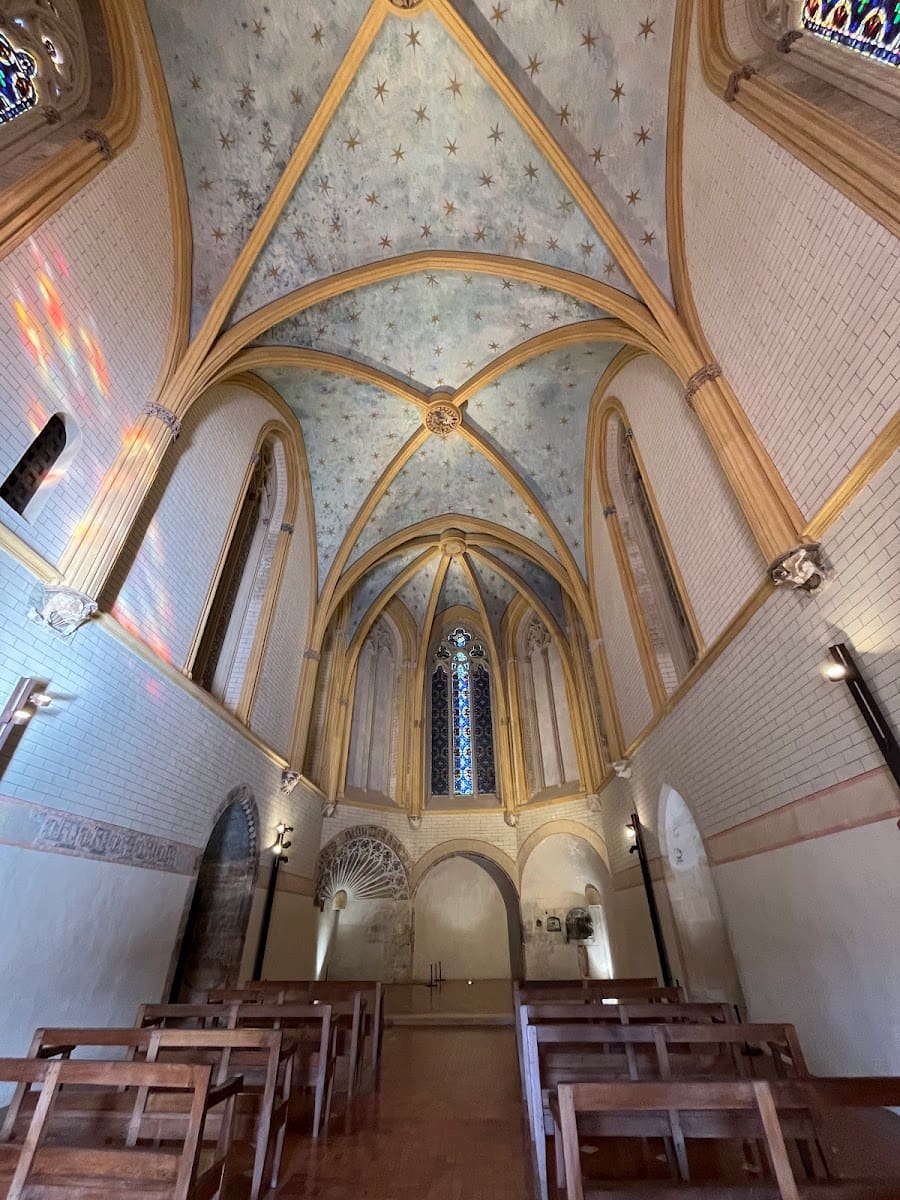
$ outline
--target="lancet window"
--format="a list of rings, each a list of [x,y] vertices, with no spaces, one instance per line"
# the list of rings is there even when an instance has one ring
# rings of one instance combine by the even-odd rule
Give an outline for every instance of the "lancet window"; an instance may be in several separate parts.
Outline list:
[[[431,760],[432,794],[468,797],[496,792],[490,669],[484,644],[465,628],[458,625],[442,639],[435,650],[431,680]]]

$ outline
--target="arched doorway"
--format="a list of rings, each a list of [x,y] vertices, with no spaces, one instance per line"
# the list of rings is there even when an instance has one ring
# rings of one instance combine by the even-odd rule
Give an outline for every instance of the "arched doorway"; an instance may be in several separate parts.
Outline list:
[[[684,984],[693,1000],[740,1002],[742,997],[737,971],[714,880],[699,829],[684,799],[674,788],[664,786],[660,797],[659,832],[666,884],[676,930]]]
[[[230,794],[213,828],[203,855],[181,942],[170,994],[171,1000],[185,1002],[210,989],[236,985],[243,950],[257,869],[258,819],[256,805],[247,789],[241,787]]]
[[[604,902],[610,883],[608,870],[602,856],[586,839],[570,832],[548,833],[531,848],[522,866],[521,899],[528,979],[578,978],[585,975],[596,978],[611,977],[612,967]]]
[[[431,864],[421,878],[415,891],[413,915],[413,980],[428,979],[430,963],[441,962],[445,979],[505,979],[522,977],[523,965],[518,896],[513,882],[497,863],[474,852],[455,852]]]

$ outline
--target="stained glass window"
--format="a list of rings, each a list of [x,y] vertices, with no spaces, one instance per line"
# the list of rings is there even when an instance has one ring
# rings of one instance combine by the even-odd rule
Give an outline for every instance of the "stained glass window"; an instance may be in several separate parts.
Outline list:
[[[34,78],[37,72],[37,64],[35,58],[26,51],[18,48],[0,31],[0,125],[9,122],[35,106],[38,102],[38,94],[34,84]]]
[[[862,54],[896,66],[900,64],[900,4],[895,1],[885,4],[874,3],[870,0],[805,0],[802,19],[803,27],[818,36],[842,44]]]
[[[431,687],[431,760],[432,794],[466,796],[496,792],[489,670],[483,645],[466,629],[458,626],[446,636],[436,650]]]
[[[49,420],[27,449],[0,487],[0,498],[19,514],[24,514],[41,486],[49,477],[67,444],[67,433],[64,418],[55,413]]]

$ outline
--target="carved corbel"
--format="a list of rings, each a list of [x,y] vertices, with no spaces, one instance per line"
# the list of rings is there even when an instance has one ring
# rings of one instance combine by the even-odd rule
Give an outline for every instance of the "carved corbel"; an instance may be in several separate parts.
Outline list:
[[[60,636],[68,637],[94,616],[98,608],[96,601],[88,595],[73,588],[57,585],[42,585],[34,597],[34,604],[27,614],[30,619],[45,626]]]
[[[800,544],[776,558],[769,566],[768,572],[775,586],[785,586],[795,590],[815,591],[822,585],[826,576],[826,567],[821,543]]]
[[[299,780],[301,774],[299,771],[283,768],[279,788],[280,793],[286,796],[291,794]]]

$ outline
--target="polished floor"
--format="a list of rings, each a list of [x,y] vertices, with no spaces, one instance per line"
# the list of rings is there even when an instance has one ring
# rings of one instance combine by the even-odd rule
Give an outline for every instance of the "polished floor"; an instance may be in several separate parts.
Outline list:
[[[380,1088],[358,1098],[349,1112],[333,1117],[328,1135],[317,1145],[302,1137],[289,1138],[282,1181],[275,1195],[281,1200],[304,1197],[319,1200],[533,1200],[529,1143],[522,1116],[514,1032],[510,1029],[396,1028],[385,1030]]]
[[[487,980],[447,980],[431,988],[421,983],[398,983],[385,985],[385,1010],[387,1022],[400,1024],[427,1023],[432,1020],[436,1023],[448,1023],[454,1020],[484,1023],[513,1023],[513,1005],[512,982],[508,979],[491,979]]]

